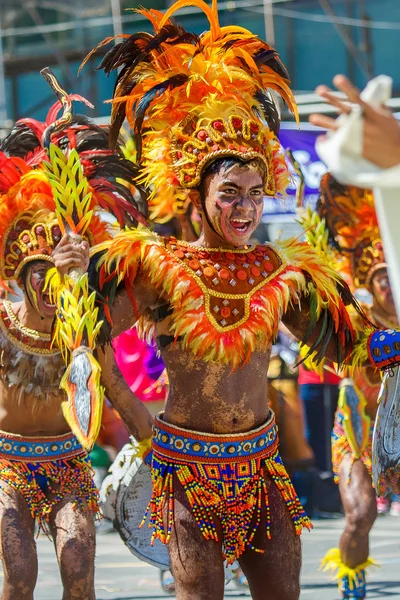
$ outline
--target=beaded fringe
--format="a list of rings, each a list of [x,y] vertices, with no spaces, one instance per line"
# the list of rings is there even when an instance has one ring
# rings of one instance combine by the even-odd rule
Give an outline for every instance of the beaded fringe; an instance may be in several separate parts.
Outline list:
[[[352,449],[345,434],[342,426],[338,421],[336,415],[334,427],[332,433],[332,465],[335,483],[339,484],[339,467],[344,457],[351,456],[351,463],[348,478],[346,483],[349,484],[351,479],[351,474],[353,465],[356,460],[361,460],[372,479],[372,450],[371,446],[372,442],[372,437],[373,425],[371,428],[370,440],[367,446],[364,450],[361,456],[357,458]]]
[[[166,544],[170,540],[174,518],[174,482],[175,476],[183,488],[194,517],[205,539],[219,541],[215,523],[219,520],[222,530],[224,559],[231,565],[248,547],[258,552],[264,551],[253,546],[253,539],[260,525],[263,509],[265,510],[266,526],[266,537],[271,540],[271,516],[264,470],[270,475],[286,504],[298,536],[304,527],[311,530],[312,525],[305,513],[277,450],[271,457],[254,459],[232,465],[212,465],[212,469],[222,476],[214,478],[206,477],[210,470],[210,465],[179,463],[154,453],[152,467],[153,493],[142,524],[143,526],[149,514],[149,527],[153,528],[152,543],[157,539]],[[164,527],[163,507],[168,506],[167,520]]]
[[[46,462],[28,463],[0,458],[0,488],[7,494],[7,490],[2,488],[2,482],[6,483],[23,496],[29,508],[32,518],[37,520],[40,529],[48,535],[49,531],[48,522],[53,508],[65,497],[71,495],[76,497],[73,504],[74,509],[84,504],[91,513],[99,514],[98,492],[93,481],[93,474],[89,460],[86,456],[78,457],[73,458]],[[46,478],[48,494],[44,493],[36,479],[38,475]]]

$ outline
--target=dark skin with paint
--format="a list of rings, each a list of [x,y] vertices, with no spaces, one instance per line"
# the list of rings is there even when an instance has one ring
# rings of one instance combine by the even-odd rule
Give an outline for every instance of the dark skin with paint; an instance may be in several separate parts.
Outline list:
[[[348,566],[353,568],[365,562],[369,555],[369,533],[375,521],[377,515],[376,494],[372,484],[371,478],[366,468],[360,460],[356,460],[352,466],[351,457],[345,455],[339,467],[339,488],[346,518],[345,529],[341,537],[339,545],[343,562]],[[373,321],[382,328],[389,326],[398,327],[395,308],[386,267],[376,271],[372,278],[369,288],[373,299],[371,310]],[[370,366],[360,370],[355,376],[355,383],[365,384],[366,377],[371,384],[367,392],[362,388],[367,401],[366,411],[372,421],[376,418],[378,396],[381,378],[378,372]],[[351,471],[350,483],[347,482]]]
[[[54,508],[50,517],[50,528],[54,542],[64,589],[63,600],[95,600],[94,582],[95,532],[93,515],[84,504],[73,509],[75,497],[73,493],[70,497],[64,497]],[[38,572],[36,545],[34,539],[34,522],[24,499],[17,491],[2,480],[0,494],[1,559],[3,564],[4,578],[1,600],[32,600]],[[69,432],[69,427],[64,418],[61,409],[64,393],[56,388],[50,403],[46,403],[45,410],[34,410],[35,398],[26,393],[15,411],[15,389],[8,387],[6,381],[0,376],[0,430],[27,436],[54,436]],[[99,351],[98,356],[102,369],[102,384],[106,390],[106,394],[125,421],[131,433],[140,440],[151,436],[152,419],[147,410],[131,392],[115,363],[111,346],[103,352]],[[36,261],[26,267],[27,271],[24,275],[25,286],[21,278],[19,284],[24,291],[22,301],[11,304],[13,311],[22,325],[43,333],[51,333],[56,308],[43,290],[46,273],[52,265],[49,261]],[[75,243],[65,235],[53,253],[54,264],[62,275],[74,268],[87,269],[89,248],[86,242]]]
[[[269,416],[266,375],[268,370],[271,347],[253,354],[248,363],[233,373],[229,366],[197,360],[190,352],[183,351],[178,344],[171,344],[160,352],[168,370],[170,389],[165,410],[165,420],[182,427],[203,432],[222,434],[248,431],[261,425]],[[238,165],[205,177],[204,186],[206,217],[200,201],[196,207],[201,213],[203,230],[200,238],[192,245],[213,248],[245,248],[259,223],[262,211],[264,175],[262,169]],[[295,600],[300,596],[299,575],[301,563],[300,540],[296,535],[285,504],[268,475],[266,476],[272,511],[272,541],[260,533],[257,542],[266,552],[262,555],[248,549],[240,559],[240,564],[248,580],[252,596],[256,600]],[[178,600],[218,600],[223,598],[224,578],[220,544],[208,542],[203,538],[189,509],[185,495],[176,481],[174,532],[169,547]],[[112,312],[115,336],[130,327],[138,315],[164,301],[140,273],[132,289],[136,303],[135,316],[126,290],[118,293]],[[302,310],[294,309],[282,319],[294,335],[300,340],[308,324],[307,305]],[[156,325],[157,335],[169,335],[171,316]],[[333,357],[335,350],[333,342],[328,350]],[[265,581],[273,582],[266,587]]]

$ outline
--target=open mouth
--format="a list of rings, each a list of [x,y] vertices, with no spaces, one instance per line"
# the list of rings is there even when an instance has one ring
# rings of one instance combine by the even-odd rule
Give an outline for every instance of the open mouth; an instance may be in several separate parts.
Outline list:
[[[43,294],[42,297],[43,304],[48,308],[52,308],[51,309],[55,308],[56,305],[52,302],[49,295],[47,294]]]
[[[242,235],[247,233],[250,229],[252,225],[252,221],[247,219],[241,219],[237,218],[235,219],[231,219],[230,222],[231,227],[239,234]]]

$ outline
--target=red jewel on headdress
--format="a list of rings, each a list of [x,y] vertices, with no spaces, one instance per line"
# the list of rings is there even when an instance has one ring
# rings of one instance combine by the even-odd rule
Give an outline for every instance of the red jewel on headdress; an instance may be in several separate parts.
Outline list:
[[[13,240],[17,239],[18,235],[18,233],[14,230],[10,232],[9,237],[9,238]]]
[[[36,227],[36,230],[35,230],[38,235],[43,235],[45,230],[43,226],[40,225]]]
[[[203,153],[199,153],[197,159],[198,157],[198,160],[199,162],[203,160],[204,159],[204,155]]]
[[[236,148],[234,144],[229,144],[228,149],[233,150],[237,149]]]
[[[253,123],[251,123],[250,126],[251,131],[256,132],[254,133],[258,132],[259,128],[257,124]]]
[[[5,273],[7,277],[12,277],[14,274],[15,273],[11,270],[6,270]]]
[[[212,147],[212,151],[215,152],[219,151],[220,149],[219,145],[215,144]]]
[[[242,127],[242,120],[238,118],[233,118],[232,121],[233,126],[237,129]]]
[[[48,249],[43,249],[42,248],[41,253],[45,255],[49,255],[50,253]]]
[[[382,244],[383,243],[379,242],[377,243],[376,244],[376,248],[381,251],[383,248]]]
[[[28,228],[28,222],[24,221],[20,221],[16,226],[17,231],[18,230],[22,230]]]
[[[22,241],[25,243],[29,242],[30,239],[28,234],[24,234],[22,237]]]
[[[181,151],[177,151],[176,154],[177,159],[181,159],[182,157],[182,153]]]
[[[185,175],[184,180],[186,182],[192,181],[191,180],[191,176],[189,175]]]
[[[204,130],[200,130],[197,134],[197,138],[201,141],[202,141],[206,140],[207,136],[207,132]]]
[[[244,146],[239,146],[239,151],[242,153],[246,153],[248,150],[249,149]]]
[[[61,234],[61,230],[59,226],[57,225],[55,225],[52,229],[53,235],[58,236],[62,235]]]
[[[212,124],[213,128],[219,131],[223,129],[223,125],[222,121],[214,121]]]
[[[259,152],[260,152],[260,148],[258,146],[254,146],[254,151]]]

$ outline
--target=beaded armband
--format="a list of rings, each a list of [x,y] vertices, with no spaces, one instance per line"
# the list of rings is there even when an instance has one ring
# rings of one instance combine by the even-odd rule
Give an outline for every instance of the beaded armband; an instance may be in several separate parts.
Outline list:
[[[400,331],[393,329],[375,331],[369,337],[367,343],[369,359],[373,365],[380,369],[389,368],[400,364]]]

